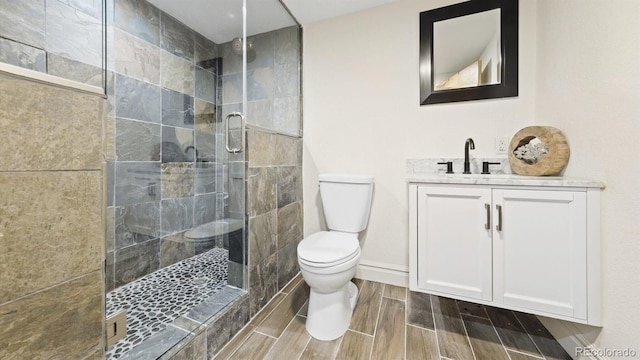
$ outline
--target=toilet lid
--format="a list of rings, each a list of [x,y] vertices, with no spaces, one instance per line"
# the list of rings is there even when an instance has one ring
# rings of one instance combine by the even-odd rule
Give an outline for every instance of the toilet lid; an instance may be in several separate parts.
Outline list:
[[[345,259],[351,258],[354,253],[359,249],[359,243],[356,233],[328,232],[323,231],[314,234],[302,240],[299,244],[297,248],[298,257],[304,261],[324,264],[338,262]]]

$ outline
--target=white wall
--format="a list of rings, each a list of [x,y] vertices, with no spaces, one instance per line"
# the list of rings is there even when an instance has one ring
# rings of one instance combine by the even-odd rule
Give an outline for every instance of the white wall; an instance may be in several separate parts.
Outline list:
[[[558,127],[566,133],[571,149],[571,159],[564,175],[602,180],[608,185],[602,194],[603,312],[604,325],[601,331],[596,328],[580,327],[590,341],[597,337],[595,344],[601,348],[617,348],[634,347],[640,357],[640,312],[638,304],[640,297],[640,196],[638,192],[640,169],[640,0],[538,0],[537,15],[537,54],[536,123]]]
[[[305,234],[310,234],[324,227],[318,195],[318,172],[348,172],[372,174],[376,178],[374,199],[369,227],[364,237],[361,264],[380,266],[395,275],[386,281],[405,283],[408,269],[408,194],[404,176],[406,158],[464,157],[464,141],[468,136],[475,140],[476,148],[470,155],[477,157],[494,157],[494,137],[511,137],[517,130],[534,122],[535,68],[535,2],[520,1],[520,97],[513,98],[423,106],[419,105],[418,51],[419,47],[419,12],[455,3],[451,1],[402,0],[398,2],[358,13],[307,25],[304,29],[304,134]]]

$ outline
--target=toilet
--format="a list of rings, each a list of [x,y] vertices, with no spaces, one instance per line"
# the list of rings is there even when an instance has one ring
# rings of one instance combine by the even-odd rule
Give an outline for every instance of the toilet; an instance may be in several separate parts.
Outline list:
[[[372,200],[374,180],[373,176],[341,174],[321,174],[319,178],[321,199],[328,231],[321,231],[304,238],[297,247],[298,262],[303,278],[310,288],[310,292],[306,324],[306,329],[311,336],[319,340],[327,341],[337,339],[346,332],[349,326],[358,295],[357,287],[350,281],[355,274],[361,252],[358,237],[359,232],[367,227]]]

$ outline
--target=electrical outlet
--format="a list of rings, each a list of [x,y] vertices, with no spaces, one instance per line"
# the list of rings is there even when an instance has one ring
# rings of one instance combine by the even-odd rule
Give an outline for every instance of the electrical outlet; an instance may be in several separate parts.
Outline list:
[[[495,150],[496,154],[503,154],[507,153],[507,149],[509,145],[509,139],[505,137],[499,137],[495,138]]]

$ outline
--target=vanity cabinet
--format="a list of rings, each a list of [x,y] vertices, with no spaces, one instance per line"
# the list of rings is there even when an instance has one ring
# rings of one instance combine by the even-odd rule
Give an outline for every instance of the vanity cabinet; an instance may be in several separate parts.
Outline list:
[[[412,183],[410,187],[410,286],[412,290],[588,324],[600,325],[599,194],[601,189],[572,187],[518,186]]]

